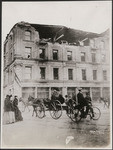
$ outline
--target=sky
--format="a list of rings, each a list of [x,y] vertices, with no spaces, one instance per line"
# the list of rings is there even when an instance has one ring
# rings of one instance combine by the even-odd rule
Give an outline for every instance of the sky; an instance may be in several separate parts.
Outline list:
[[[12,1],[14,2],[2,2],[2,39],[3,43],[6,37],[6,36],[14,25],[19,22],[23,21],[31,23],[41,24],[56,25],[62,25],[67,27],[85,31],[97,33],[101,33],[108,29],[109,28],[111,28],[112,8],[112,2],[110,1],[73,1],[67,2],[65,1],[57,2],[50,1],[46,2],[47,1],[39,2],[16,2]]]

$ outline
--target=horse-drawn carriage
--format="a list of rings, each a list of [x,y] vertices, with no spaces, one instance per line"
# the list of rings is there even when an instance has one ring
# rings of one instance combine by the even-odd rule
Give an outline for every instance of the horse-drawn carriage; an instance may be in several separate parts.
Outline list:
[[[28,97],[28,102],[31,102],[31,104],[33,107],[33,116],[35,111],[37,117],[38,116],[39,118],[43,118],[45,116],[45,112],[48,111],[49,111],[50,114],[53,119],[57,119],[61,117],[63,108],[62,109],[62,105],[60,101],[56,99],[52,100],[54,99],[51,100],[47,98],[48,99],[40,99],[36,98],[36,99],[31,96]]]
[[[28,97],[28,103],[26,104],[30,104],[28,105],[33,106],[33,112],[32,116],[33,116],[35,111],[36,117],[42,118],[46,116],[45,115],[46,111],[49,111],[50,114],[53,119],[59,119],[62,115],[63,110],[65,110],[67,115],[72,121],[77,122],[81,120],[82,119],[81,115],[82,111],[75,107],[77,105],[75,101],[71,99],[70,98],[70,102],[68,99],[68,103],[65,102],[63,97],[61,95],[58,97],[51,97],[51,99],[45,98],[47,99],[42,98],[42,99],[35,98],[31,96]],[[92,105],[93,113],[94,111],[94,115],[93,117],[91,112],[90,110],[88,114],[90,117],[90,119],[96,120],[100,118],[101,113],[99,109],[97,107],[93,107]]]

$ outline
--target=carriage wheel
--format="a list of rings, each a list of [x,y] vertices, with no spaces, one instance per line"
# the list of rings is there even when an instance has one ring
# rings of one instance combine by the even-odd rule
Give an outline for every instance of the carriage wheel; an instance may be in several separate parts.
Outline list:
[[[43,118],[45,115],[45,109],[43,104],[41,103],[39,103],[36,109],[37,111],[37,115],[39,118]]]
[[[50,105],[50,109],[49,107],[50,111],[49,109],[50,114],[53,119],[57,119],[61,117],[62,113],[62,108],[61,103],[57,100],[53,101],[52,101]]]
[[[79,122],[81,119],[81,111],[78,109],[72,109],[70,117],[73,122]]]
[[[94,120],[98,120],[100,118],[101,114],[101,112],[99,108],[95,107],[93,107],[94,116],[92,116],[93,121]]]

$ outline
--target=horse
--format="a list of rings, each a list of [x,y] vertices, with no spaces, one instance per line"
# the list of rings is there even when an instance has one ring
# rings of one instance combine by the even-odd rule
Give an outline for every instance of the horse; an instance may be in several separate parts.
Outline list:
[[[30,113],[30,110],[28,106],[30,106],[29,102],[24,100],[21,96],[19,99],[19,102],[23,102],[22,103],[24,107],[25,108],[21,111],[24,112],[26,108],[27,108]]]
[[[37,116],[37,110],[38,104],[42,103],[43,105],[43,99],[33,98],[35,97],[29,96],[28,98],[28,102],[29,102],[33,103],[30,105],[33,107],[33,111],[32,116],[34,116],[34,111],[36,115],[37,118],[38,114]]]

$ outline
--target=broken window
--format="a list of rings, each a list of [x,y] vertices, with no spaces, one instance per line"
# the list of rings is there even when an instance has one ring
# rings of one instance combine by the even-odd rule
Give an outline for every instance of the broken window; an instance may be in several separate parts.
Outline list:
[[[82,80],[86,80],[86,70],[84,69],[82,69]]]
[[[39,57],[43,59],[45,59],[45,49],[44,48],[40,48],[39,51]]]
[[[25,40],[31,40],[31,32],[29,31],[25,31]]]
[[[73,69],[68,69],[68,78],[69,80],[73,80]]]
[[[81,61],[83,61],[84,63],[85,59],[85,53],[83,52],[81,52]]]
[[[67,60],[72,60],[72,51],[67,51]]]
[[[53,68],[53,76],[54,80],[58,80],[59,77],[58,72],[59,71],[58,68]]]
[[[40,71],[41,79],[45,79],[45,68],[44,67],[40,67]]]
[[[58,50],[53,50],[53,60],[58,60]]]
[[[31,47],[25,47],[25,58],[31,58]]]
[[[93,80],[97,80],[97,70],[93,70]]]

